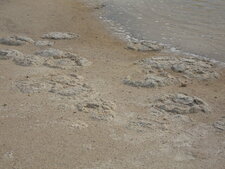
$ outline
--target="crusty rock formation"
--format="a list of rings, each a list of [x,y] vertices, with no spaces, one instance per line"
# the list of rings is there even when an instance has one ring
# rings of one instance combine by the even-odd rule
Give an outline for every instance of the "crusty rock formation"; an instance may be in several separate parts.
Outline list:
[[[68,32],[51,32],[46,34],[45,34],[41,37],[44,39],[48,39],[61,40],[70,39],[74,39],[79,37],[80,36],[74,33]]]
[[[8,60],[14,58],[14,57],[23,56],[23,53],[19,52],[20,51],[9,49],[5,49],[7,50],[2,49],[1,51],[0,49],[0,60]]]
[[[199,112],[205,113],[210,112],[210,109],[207,103],[204,102],[204,101],[197,97],[193,96],[189,96],[185,94],[179,93],[175,94],[165,95],[158,99],[156,99],[152,104],[151,102],[151,106],[150,110],[156,113],[165,113],[178,114],[182,114],[201,113]]]

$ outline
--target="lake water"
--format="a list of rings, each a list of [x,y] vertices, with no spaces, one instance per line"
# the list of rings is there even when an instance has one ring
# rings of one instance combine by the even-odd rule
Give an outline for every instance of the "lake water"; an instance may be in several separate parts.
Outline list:
[[[109,20],[122,26],[126,31],[131,33],[135,38],[155,41],[163,43],[182,51],[208,57],[225,62],[225,0],[95,0],[99,3],[103,3],[106,5],[103,10],[103,16]]]

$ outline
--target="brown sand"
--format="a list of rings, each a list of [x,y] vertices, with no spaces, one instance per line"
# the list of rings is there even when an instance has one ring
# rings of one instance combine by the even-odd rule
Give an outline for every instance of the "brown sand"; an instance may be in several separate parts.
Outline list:
[[[87,118],[85,113],[74,111],[70,109],[59,109],[47,93],[26,94],[19,92],[13,87],[16,81],[26,77],[43,76],[49,73],[67,74],[72,72],[68,70],[52,69],[45,67],[24,67],[13,64],[12,61],[0,61],[0,169],[67,169],[100,168],[104,169],[137,168],[150,169],[175,168],[184,169],[209,168],[222,169],[225,165],[224,157],[225,153],[224,131],[213,130],[212,124],[224,115],[225,105],[225,84],[224,71],[221,70],[221,79],[212,81],[194,82],[185,87],[174,86],[154,89],[136,88],[123,85],[122,80],[131,72],[136,70],[132,63],[138,59],[158,55],[165,55],[161,53],[143,53],[126,50],[126,44],[111,35],[95,17],[96,8],[89,7],[75,0],[40,0],[36,1],[26,0],[0,0],[0,37],[15,35],[25,35],[38,40],[43,33],[55,31],[68,32],[74,32],[80,35],[80,39],[57,41],[54,48],[70,51],[88,59],[93,62],[92,66],[77,69],[76,73],[83,76],[88,84],[100,94],[102,98],[115,102],[117,108],[114,120],[109,122],[94,120]],[[148,98],[152,99],[163,94],[179,92],[200,97],[211,106],[211,113],[203,113],[191,114],[187,116],[192,120],[187,125],[163,129],[153,126],[142,131],[133,130],[126,124],[135,116],[140,116],[147,113],[147,102]],[[25,53],[34,53],[38,48],[31,45],[16,47],[9,47],[0,45],[0,49],[13,48]],[[69,124],[83,121],[89,127],[79,128]]]

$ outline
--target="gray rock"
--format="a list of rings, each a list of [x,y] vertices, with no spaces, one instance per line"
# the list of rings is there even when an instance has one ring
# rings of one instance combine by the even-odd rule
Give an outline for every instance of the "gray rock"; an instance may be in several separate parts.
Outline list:
[[[44,57],[48,57],[61,58],[65,57],[65,53],[62,51],[58,49],[50,48],[48,49],[42,50],[35,52],[35,55],[38,55]]]
[[[39,47],[46,46],[53,46],[54,44],[54,42],[46,41],[36,41],[35,44],[35,46],[41,46]]]
[[[9,49],[3,50],[5,49],[1,50],[0,51],[0,60],[7,60],[15,57],[22,56],[23,56],[23,53],[20,52],[16,50]]]
[[[210,112],[209,106],[203,101],[200,99],[194,96],[194,97],[179,93],[178,94],[166,95],[154,101],[151,105],[151,111],[156,112],[178,114],[185,114],[198,113],[202,112],[205,113]]]
[[[143,79],[145,80],[132,80],[131,77],[128,76],[123,82],[124,82],[124,84],[135,87],[141,87],[150,88],[161,87],[168,86],[172,84],[178,83],[178,82],[175,78],[170,75],[165,75],[167,76],[163,75],[149,74]]]
[[[145,68],[145,69],[165,71],[171,71],[178,73],[183,77],[191,79],[204,80],[211,79],[215,79],[219,77],[219,74],[215,71],[213,69],[216,65],[212,62],[209,60],[202,58],[192,57],[188,57],[164,56],[158,56],[160,57],[155,57],[143,59],[135,63],[141,65]]]
[[[14,57],[13,62],[18,65],[23,66],[39,65],[42,65],[44,61],[44,59],[39,57],[35,55],[22,55],[24,56],[20,56]]]
[[[20,40],[19,40],[13,37],[10,37],[6,38],[0,38],[0,44],[11,46],[20,46],[25,44],[27,42]]]
[[[95,98],[94,100],[90,101],[86,101],[81,103],[77,105],[79,111],[85,112],[86,113],[90,113],[91,115],[90,117],[95,120],[99,120],[108,121],[112,120],[114,117],[115,116],[114,111],[116,107],[114,103],[106,101],[102,100],[104,99]]]
[[[217,121],[212,125],[217,129],[222,130],[220,131],[225,131],[225,116],[222,117]]]
[[[20,81],[17,81],[16,83],[16,87],[21,91],[19,92],[31,94],[32,93],[38,93],[42,91],[48,90],[50,87],[50,85],[43,82],[31,80],[24,80]]]
[[[10,37],[13,38],[17,40],[30,43],[34,43],[34,40],[32,38],[25,36],[16,36],[18,35]]]
[[[51,32],[46,34],[45,34],[41,37],[44,39],[52,39],[56,40],[69,39],[74,39],[79,37],[80,36],[74,33],[66,32]]]

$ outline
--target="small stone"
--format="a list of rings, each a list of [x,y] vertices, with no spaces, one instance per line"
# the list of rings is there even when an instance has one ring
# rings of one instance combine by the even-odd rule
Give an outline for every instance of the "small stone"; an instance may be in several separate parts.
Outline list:
[[[41,37],[44,39],[52,39],[57,40],[74,39],[79,37],[80,36],[74,33],[66,32],[51,32],[47,34],[45,34]]]

